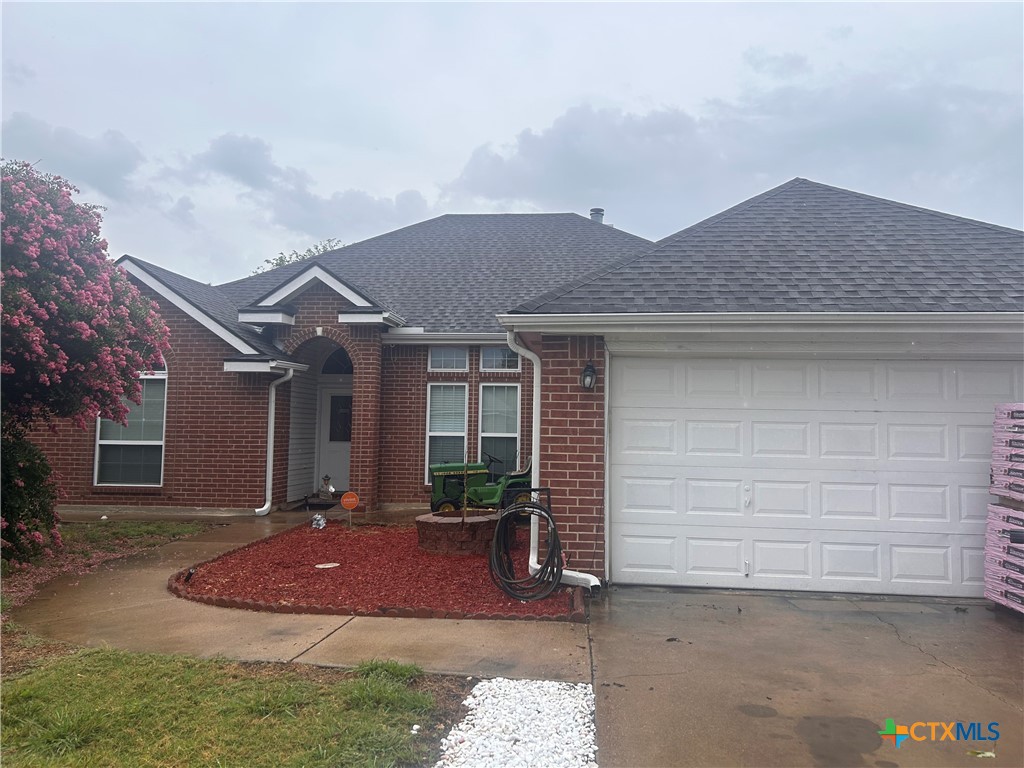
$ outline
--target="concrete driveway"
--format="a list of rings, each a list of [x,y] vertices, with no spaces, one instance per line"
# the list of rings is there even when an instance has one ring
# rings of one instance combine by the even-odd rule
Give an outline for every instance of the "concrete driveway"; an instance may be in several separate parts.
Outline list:
[[[613,588],[591,605],[591,632],[600,766],[681,766],[1023,766],[1022,746],[1024,643],[1021,618],[981,600],[872,599],[857,596]],[[980,722],[984,734],[990,722],[998,722],[999,741],[905,740],[899,749],[878,735],[888,717],[898,725],[937,722]],[[995,758],[969,756],[969,750],[992,751]],[[920,726],[914,735],[930,737],[930,727]]]

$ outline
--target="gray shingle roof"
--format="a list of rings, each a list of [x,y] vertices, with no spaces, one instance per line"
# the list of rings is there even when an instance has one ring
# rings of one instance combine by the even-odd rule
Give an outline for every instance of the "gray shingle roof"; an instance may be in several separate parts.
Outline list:
[[[127,255],[121,258],[131,260],[231,333],[243,340],[265,355],[281,359],[281,353],[252,326],[238,321],[238,307],[218,287],[198,282],[132,256]]]
[[[550,287],[583,275],[600,266],[651,248],[652,242],[572,213],[550,214],[448,214],[314,257],[316,261],[356,290],[405,319],[407,325],[424,327],[427,332],[499,332],[503,330],[493,316]],[[219,291],[237,307],[248,306],[309,266],[304,261],[219,286]]]
[[[513,312],[551,314],[685,312],[993,312],[1024,310],[1024,232],[873,197],[797,178],[662,240],[643,254],[626,258],[520,305]]]

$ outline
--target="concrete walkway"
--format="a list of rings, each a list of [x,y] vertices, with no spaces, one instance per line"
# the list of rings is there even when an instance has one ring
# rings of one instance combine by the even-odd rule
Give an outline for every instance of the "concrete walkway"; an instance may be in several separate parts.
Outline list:
[[[331,666],[353,666],[367,659],[386,658],[417,664],[429,672],[487,677],[500,676],[589,682],[591,677],[587,626],[565,622],[465,621],[278,614],[211,607],[172,596],[166,589],[167,578],[178,570],[306,520],[308,513],[265,516],[211,518],[222,524],[197,537],[169,544],[82,577],[59,578],[41,591],[34,601],[11,614],[14,620],[37,634],[85,646],[256,661],[301,662]]]
[[[165,588],[170,573],[305,520],[307,513],[222,519],[223,524],[191,540],[173,543],[89,575],[57,581],[12,617],[35,633],[83,645],[209,657],[351,666],[370,658],[390,658],[417,664],[432,673],[593,682],[596,698],[600,766],[876,766],[1024,766],[1024,635],[1021,618],[979,600],[877,599],[790,593],[754,593],[613,587],[591,603],[591,624],[510,621],[460,621],[274,614],[211,607],[172,597]],[[999,723],[999,741],[908,740],[898,749],[877,735],[888,717],[900,725],[936,722]],[[997,757],[979,760],[968,750],[991,750]]]

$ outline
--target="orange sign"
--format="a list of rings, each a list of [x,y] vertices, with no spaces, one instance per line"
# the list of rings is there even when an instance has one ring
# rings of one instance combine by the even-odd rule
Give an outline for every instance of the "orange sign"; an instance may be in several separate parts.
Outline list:
[[[359,505],[359,497],[355,492],[349,491],[342,495],[340,504],[345,510],[353,510]]]

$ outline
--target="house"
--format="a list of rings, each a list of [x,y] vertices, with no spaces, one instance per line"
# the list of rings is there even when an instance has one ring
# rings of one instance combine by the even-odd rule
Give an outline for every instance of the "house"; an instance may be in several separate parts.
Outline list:
[[[489,451],[510,464],[535,456],[535,477],[551,490],[562,541],[574,568],[620,583],[960,596],[981,595],[993,405],[1024,398],[1024,233],[796,179],[653,244],[575,214],[444,216],[261,275],[213,288],[127,256],[121,264],[157,301],[173,333],[167,371],[154,378],[152,411],[158,415],[166,391],[166,425],[146,467],[148,414],[131,437],[103,424],[96,435],[73,435],[65,428],[45,446],[66,478],[71,503],[271,508],[312,492],[322,474],[358,492],[368,506],[427,501],[426,465],[435,458]],[[597,373],[592,389],[580,387],[584,370]]]

